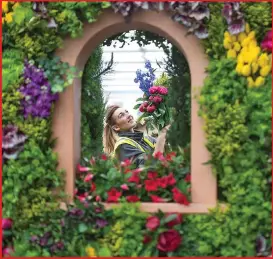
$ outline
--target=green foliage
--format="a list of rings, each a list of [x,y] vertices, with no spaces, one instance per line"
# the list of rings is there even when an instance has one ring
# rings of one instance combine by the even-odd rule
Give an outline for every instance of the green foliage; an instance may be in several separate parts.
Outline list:
[[[19,83],[21,74],[22,74],[24,66],[23,63],[23,57],[21,52],[15,49],[8,49],[3,52],[2,63],[2,92],[6,92],[7,91],[9,87],[13,87],[15,85]]]
[[[183,254],[190,250],[194,256],[256,256],[255,241],[260,234],[269,240],[271,235],[271,189],[269,185],[271,178],[271,126],[270,122],[272,118],[271,109],[271,75],[267,77],[264,87],[247,89],[245,79],[234,75],[235,61],[229,60],[211,62],[208,69],[209,75],[202,90],[199,100],[200,104],[200,114],[205,120],[208,143],[222,137],[224,143],[215,143],[208,147],[212,154],[211,162],[213,169],[218,175],[218,184],[226,203],[226,209],[215,208],[207,215],[196,215],[188,217],[188,223],[184,230],[188,233],[185,240],[184,246],[179,252]],[[269,245],[265,252],[271,250]]]
[[[272,3],[270,2],[258,2],[260,3],[254,2],[256,3],[250,2],[242,2],[241,5],[241,9],[244,15],[246,22],[248,22],[252,31],[253,29],[256,33],[256,38],[259,43],[262,40],[265,35],[267,31],[271,30],[272,24]]]
[[[168,134],[168,141],[172,147],[175,149],[180,146],[185,147],[190,141],[191,101],[191,83],[189,67],[186,59],[183,55],[177,48],[173,46],[171,55],[168,59],[166,64],[166,68],[169,79],[169,98],[168,105],[173,108],[173,122]]]
[[[30,141],[24,146],[24,151],[21,152],[17,160],[11,160],[3,166],[3,205],[5,209],[3,213],[5,217],[11,217],[16,219],[14,223],[14,228],[18,230],[26,228],[30,222],[34,222],[45,213],[51,211],[59,206],[58,201],[59,195],[52,193],[53,188],[63,188],[63,172],[56,170],[57,162],[57,156],[49,148],[45,153],[40,149],[38,145]]]
[[[46,119],[34,118],[29,117],[25,120],[20,109],[20,101],[22,97],[21,93],[18,91],[17,87],[7,89],[9,90],[2,93],[2,121],[3,125],[12,124],[18,126],[21,131],[30,139],[34,140],[38,144],[45,146],[49,146],[49,140],[51,136],[51,124],[52,120],[51,118],[47,120]]]
[[[209,36],[209,37],[203,40],[202,41],[205,51],[209,58],[214,59],[219,59],[222,57],[224,57],[226,52],[223,46],[224,33],[227,29],[227,24],[222,15],[223,3],[211,3],[209,4],[210,14],[210,19],[207,25]]]
[[[62,62],[59,57],[55,56],[50,56],[45,59],[40,59],[37,61],[39,65],[39,67],[43,69],[46,77],[47,77],[50,83],[52,92],[55,93],[59,92],[63,92],[65,88],[71,85],[75,77],[81,77],[82,72],[78,73],[76,67],[74,67],[70,66],[67,62]]]
[[[105,105],[103,95],[103,91],[101,81],[102,69],[102,50],[99,46],[93,53],[90,57],[87,62],[83,74],[82,80],[81,119],[81,146],[82,150],[81,153],[82,157],[90,158],[92,154],[93,155],[97,155],[102,153],[103,149],[102,142],[103,122],[103,118],[105,110]]]
[[[49,11],[49,15],[55,19],[59,27],[59,33],[65,37],[68,33],[73,38],[81,36],[83,31],[83,22],[86,21],[90,23],[95,22],[98,16],[104,8],[108,8],[111,4],[107,2],[68,2],[64,3],[60,2],[50,2],[48,6]]]
[[[134,257],[138,256],[140,252],[143,248],[143,231],[142,229],[145,224],[147,214],[139,211],[139,205],[135,204],[129,205],[130,204],[125,204],[119,208],[115,208],[113,211],[113,215],[115,219],[115,222],[110,231],[101,241],[102,249],[105,248],[111,251],[111,256],[130,256]]]

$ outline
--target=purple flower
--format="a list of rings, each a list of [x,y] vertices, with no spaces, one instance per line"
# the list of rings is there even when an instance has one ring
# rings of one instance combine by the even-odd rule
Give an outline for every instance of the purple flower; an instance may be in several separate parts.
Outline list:
[[[135,83],[139,83],[139,88],[148,96],[150,96],[149,90],[153,85],[153,83],[155,79],[154,71],[151,65],[151,63],[150,61],[146,61],[145,63],[145,67],[146,71],[143,71],[139,69],[136,72],[136,77],[134,80]]]
[[[49,117],[51,112],[51,108],[53,104],[58,98],[58,94],[53,94],[51,90],[50,84],[44,73],[42,69],[39,69],[32,64],[25,60],[24,77],[24,84],[20,87],[19,91],[23,94],[24,98],[22,99],[21,104],[25,119],[29,116],[36,117],[45,118]]]
[[[228,25],[228,31],[232,34],[239,34],[239,33],[244,31],[245,29],[245,23],[243,15],[240,11],[240,3],[236,2],[237,3],[226,2],[224,5],[222,12],[222,14],[226,20]]]
[[[107,224],[108,226],[108,222],[106,220],[102,219],[97,219],[96,221],[96,225],[100,228],[102,228],[106,226]]]
[[[84,211],[80,209],[76,208],[74,208],[69,211],[69,215],[80,217],[84,215]]]
[[[2,129],[2,154],[4,159],[16,159],[18,155],[22,150],[25,142],[27,138],[21,131],[19,131],[17,127],[13,125],[8,125]]]

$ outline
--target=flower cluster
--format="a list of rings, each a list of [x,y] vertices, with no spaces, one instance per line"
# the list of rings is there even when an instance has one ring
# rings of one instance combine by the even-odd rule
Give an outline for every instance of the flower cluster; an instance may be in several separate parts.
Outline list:
[[[11,23],[13,20],[13,15],[14,13],[12,12],[16,9],[15,8],[20,5],[19,2],[15,2],[3,1],[2,4],[2,24],[7,23]],[[12,10],[13,10],[13,11],[9,11]]]
[[[180,22],[185,26],[188,28],[188,33],[192,33],[200,39],[204,39],[208,37],[208,31],[204,20],[209,19],[210,15],[210,11],[208,7],[208,3],[196,2],[183,2],[175,1],[169,3],[169,9],[174,12],[173,19],[178,22]]]
[[[166,101],[168,93],[168,88],[161,86],[154,86],[155,76],[153,72],[155,70],[151,66],[150,60],[145,63],[145,68],[149,71],[143,71],[139,69],[136,72],[137,78],[133,81],[140,84],[139,88],[144,92],[143,98],[138,98],[139,103],[133,108],[138,110],[143,113],[141,119],[145,118],[147,122],[151,123],[152,127],[157,127],[160,131],[164,127],[170,123],[170,113],[169,109],[166,104]]]
[[[90,167],[85,167],[78,165],[78,171],[76,183],[77,188],[75,194],[78,200],[85,204],[92,198],[96,201],[106,201],[110,203],[115,203],[124,199],[128,202],[146,201],[151,202],[174,202],[185,205],[189,205],[190,179],[189,169],[182,155],[178,156],[173,151],[165,156],[161,153],[157,153],[154,158],[151,157],[147,160],[145,168],[137,168],[136,170],[130,160],[126,160],[119,165],[104,156],[98,160],[93,159]],[[148,165],[153,161],[153,167]]]
[[[24,82],[21,86],[19,90],[23,95],[24,97],[21,103],[23,110],[24,117],[26,118],[29,116],[35,117],[46,118],[50,116],[52,105],[58,98],[58,94],[52,94],[51,87],[49,83],[47,78],[46,78],[42,69],[39,69],[29,62],[25,60],[24,75]]]
[[[24,146],[24,144],[27,138],[17,127],[12,125],[8,125],[2,129],[2,156],[4,160],[12,159],[16,159],[18,155],[22,150]]]
[[[228,29],[229,33],[233,35],[235,34],[239,34],[239,33],[244,31],[245,29],[245,25],[244,16],[242,12],[240,12],[240,3],[238,2],[234,3],[228,2],[226,2],[222,11],[222,13],[226,20],[228,25]]]
[[[228,49],[227,56],[229,58],[237,58],[236,72],[241,75],[247,77],[248,85],[250,87],[258,87],[264,85],[265,81],[265,77],[270,73],[271,69],[270,59],[267,53],[261,53],[261,50],[257,43],[255,35],[255,31],[250,31],[250,27],[247,23],[245,27],[245,32],[241,32],[238,36],[232,35],[225,31],[224,48]]]
[[[268,52],[272,52],[272,30],[268,31],[261,44],[261,46],[263,50]]]
[[[162,220],[160,215],[149,216],[146,221],[146,230],[143,242],[144,244],[148,244],[153,240],[152,236],[157,236],[157,244],[156,246],[158,250],[164,253],[172,252],[176,250],[180,246],[182,241],[182,237],[178,230],[172,228],[180,225],[183,221],[182,215],[178,213],[170,214],[162,215]]]
[[[144,112],[153,113],[156,109],[159,104],[163,102],[164,98],[163,96],[166,96],[168,93],[168,89],[164,87],[158,86],[154,86],[149,89],[150,97],[140,105],[139,110],[140,112]]]
[[[151,86],[152,86],[155,79],[154,71],[151,65],[151,63],[149,60],[145,62],[145,70],[143,71],[139,69],[136,72],[136,77],[134,80],[135,83],[139,83],[139,88],[148,96],[150,95],[149,90]]]

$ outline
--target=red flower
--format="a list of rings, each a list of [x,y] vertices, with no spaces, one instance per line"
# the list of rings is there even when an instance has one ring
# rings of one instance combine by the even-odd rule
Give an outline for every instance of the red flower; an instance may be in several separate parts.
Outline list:
[[[87,172],[91,170],[91,168],[87,167],[82,167],[79,163],[77,166],[77,170],[80,172]]]
[[[111,189],[111,190],[107,192],[108,195],[107,202],[117,202],[120,197],[121,197],[122,193],[117,190],[114,188]]]
[[[152,241],[152,238],[149,236],[145,235],[143,239],[143,243],[146,244]]]
[[[167,95],[168,93],[168,89],[164,87],[160,87],[159,89],[159,93],[163,95]]]
[[[157,172],[151,171],[150,170],[147,174],[148,179],[153,179],[157,178],[158,175]]]
[[[188,201],[186,196],[178,189],[177,188],[173,188],[172,191],[173,193],[173,197],[174,201],[180,204],[183,204],[187,206],[189,205],[189,201]]]
[[[2,252],[4,257],[11,257],[11,254],[14,253],[14,249],[12,248],[7,247],[5,248],[4,248]]]
[[[132,163],[131,160],[127,159],[121,162],[121,164],[122,167],[129,167],[131,164]]]
[[[156,230],[160,225],[160,219],[158,217],[154,216],[151,216],[147,218],[146,223],[146,228],[153,231],[154,230]]]
[[[164,156],[162,152],[158,152],[156,153],[155,153],[154,157],[159,160],[161,161],[165,161],[165,160]]]
[[[150,197],[152,201],[153,202],[157,203],[164,202],[166,201],[162,198],[158,196],[154,195],[150,195]]]
[[[169,177],[165,176],[164,177],[157,179],[157,182],[158,186],[165,189],[168,185],[168,178]]]
[[[182,214],[178,213],[169,213],[165,216],[167,217],[171,215],[176,215],[177,217],[173,220],[165,224],[170,228],[174,227],[173,226],[181,224],[183,220],[182,218]]]
[[[132,171],[132,175],[129,179],[128,177],[128,182],[133,182],[137,184],[139,184],[140,180],[139,175],[138,177],[138,172],[136,172]]]
[[[134,195],[130,195],[132,196],[127,196],[126,199],[128,202],[136,202],[140,200],[138,196]]]
[[[188,173],[185,178],[184,181],[187,182],[191,182],[191,175],[192,174]]]
[[[145,112],[146,111],[146,107],[144,107],[143,103],[139,108],[140,113],[141,112]]]
[[[175,185],[176,184],[176,180],[173,175],[173,173],[171,173],[167,176],[168,184],[169,185]]]
[[[92,180],[93,176],[93,175],[89,173],[89,174],[86,175],[84,179],[84,182],[88,182]]]
[[[108,158],[105,154],[102,154],[101,157],[102,160],[106,161]]]
[[[157,181],[155,180],[145,180],[144,183],[145,183],[145,187],[146,191],[157,191],[157,186],[158,188],[157,183]]]
[[[157,248],[161,251],[166,252],[170,252],[176,250],[179,246],[181,244],[182,238],[179,234],[178,231],[171,229],[173,230],[168,230],[160,234],[158,238]]]
[[[96,199],[96,203],[97,202],[101,201],[101,197],[100,196],[96,196],[95,201]]]
[[[171,152],[167,154],[166,157],[167,162],[168,161],[172,161],[172,158],[175,157],[176,157],[176,152]]]
[[[153,87],[149,88],[149,92],[150,94],[154,94],[158,92],[159,91],[159,87],[157,86],[151,86]]]
[[[90,191],[93,192],[96,190],[96,186],[94,182],[92,182],[91,185]]]

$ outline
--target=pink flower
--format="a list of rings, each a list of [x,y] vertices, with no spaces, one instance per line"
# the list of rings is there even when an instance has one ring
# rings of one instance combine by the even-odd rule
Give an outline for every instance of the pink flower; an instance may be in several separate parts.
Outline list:
[[[164,87],[160,87],[159,89],[159,93],[163,95],[167,95],[168,93],[168,89]]]
[[[148,102],[145,102],[142,104],[145,108],[148,107],[149,103]]]
[[[145,112],[146,111],[146,107],[143,106],[143,103],[139,108],[140,113],[141,112]]]
[[[4,248],[2,252],[4,257],[11,257],[11,255],[14,251],[14,249],[12,248],[7,247],[5,248]]]
[[[164,99],[160,96],[154,96],[153,101],[154,103],[158,104],[162,102],[163,100]]]
[[[12,219],[8,218],[3,218],[2,221],[2,229],[6,230],[11,228],[12,226]]]
[[[152,94],[158,93],[159,87],[155,86],[153,86],[149,89],[149,93]]]
[[[164,156],[162,152],[158,152],[156,153],[155,153],[154,157],[159,160],[161,161],[165,161],[165,160]]]
[[[262,49],[268,51],[268,52],[272,52],[272,30],[271,30],[269,31],[268,31],[266,35],[261,44]]]
[[[101,197],[100,196],[96,196],[95,201],[96,199],[96,203],[97,202],[101,201]]]
[[[129,186],[128,188],[127,184],[122,184],[121,187],[121,189],[125,190],[129,190]]]
[[[158,217],[154,216],[151,216],[147,218],[146,223],[146,228],[153,231],[154,230],[156,230],[160,225],[160,219]]]
[[[86,175],[84,179],[84,182],[88,182],[92,180],[93,176],[93,174],[90,174],[90,173]]]
[[[87,172],[91,170],[91,168],[87,167],[83,167],[79,164],[78,163],[77,168],[78,172]]]
[[[156,110],[155,104],[154,106],[153,104],[147,107],[147,112],[152,113]]]

